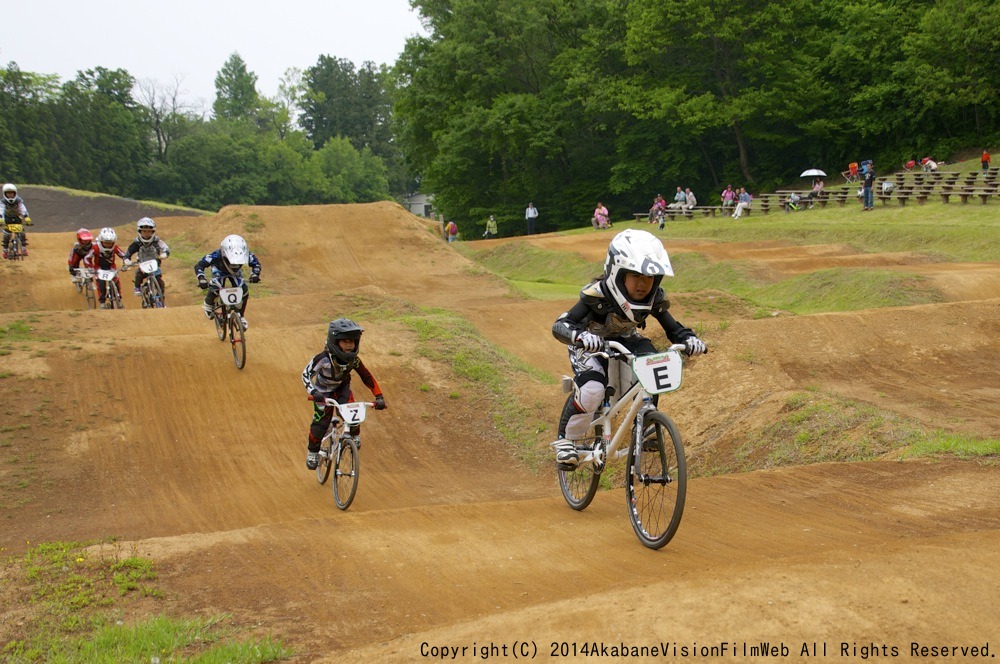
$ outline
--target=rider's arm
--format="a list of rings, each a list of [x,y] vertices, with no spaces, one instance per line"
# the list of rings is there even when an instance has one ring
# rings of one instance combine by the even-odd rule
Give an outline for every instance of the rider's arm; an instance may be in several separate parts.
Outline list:
[[[170,252],[169,247],[162,239],[158,239],[157,242],[158,251],[161,256],[169,256]]]
[[[259,275],[261,271],[261,265],[259,261],[254,254],[250,251],[248,259],[248,264],[251,270],[252,275]]]
[[[195,264],[194,268],[195,276],[204,277],[204,270],[211,264],[215,257],[215,253],[211,253],[204,256]]]
[[[673,343],[682,343],[690,337],[696,337],[694,332],[677,321],[673,317],[669,312],[669,301],[663,293],[662,288],[657,295],[651,310],[651,314],[660,324],[663,328],[669,340]]]
[[[359,358],[355,370],[361,378],[363,383],[369,388],[375,397],[382,395],[382,391],[370,370],[368,370]]]
[[[129,258],[139,252],[140,244],[139,240],[134,240],[128,247],[126,251],[126,258]]]
[[[574,344],[580,333],[587,329],[588,323],[595,317],[585,294],[569,311],[562,314],[555,322],[552,328],[553,336],[562,343],[569,345]]]

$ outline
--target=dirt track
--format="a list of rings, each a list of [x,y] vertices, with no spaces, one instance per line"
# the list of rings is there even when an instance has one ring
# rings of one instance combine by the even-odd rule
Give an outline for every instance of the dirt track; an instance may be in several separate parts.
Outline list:
[[[691,482],[683,525],[675,541],[658,553],[640,547],[630,529],[621,491],[603,492],[583,514],[565,507],[550,469],[534,472],[515,461],[474,396],[449,370],[415,354],[416,336],[389,316],[357,316],[366,329],[361,352],[386,392],[389,405],[365,426],[361,488],[350,512],[341,513],[303,465],[309,409],[298,374],[321,345],[329,317],[375,304],[448,308],[468,318],[493,342],[556,377],[565,370],[565,350],[548,334],[551,321],[569,303],[520,301],[499,281],[455,253],[397,205],[371,205],[295,208],[227,208],[214,218],[160,218],[161,232],[210,249],[225,233],[263,226],[248,235],[263,264],[268,296],[251,300],[248,367],[239,372],[201,314],[189,265],[167,261],[168,310],[127,312],[85,312],[64,271],[71,233],[33,233],[29,261],[1,267],[0,326],[27,319],[33,339],[11,343],[13,374],[1,380],[23,400],[6,412],[33,424],[3,449],[0,487],[27,477],[26,493],[6,491],[0,547],[17,552],[31,542],[120,536],[156,560],[171,611],[232,614],[234,622],[279,636],[298,652],[297,661],[423,661],[421,645],[469,647],[458,659],[481,659],[483,645],[508,646],[495,660],[513,661],[513,642],[529,642],[547,659],[554,643],[647,646],[677,644],[666,661],[703,661],[680,650],[727,645],[722,661],[757,661],[741,650],[768,640],[789,646],[787,661],[799,661],[803,643],[826,645],[828,659],[861,659],[862,647],[886,645],[910,661],[910,644],[999,647],[1000,487],[996,466],[956,460],[825,464],[700,479]],[[949,431],[997,437],[1000,427],[1000,289],[997,266],[932,265],[915,256],[856,256],[846,248],[791,248],[673,243],[670,251],[698,250],[712,257],[770,261],[769,269],[789,273],[841,264],[887,265],[935,276],[950,301],[940,305],[762,320],[738,320],[709,338],[714,352],[691,366],[683,388],[665,404],[683,431],[695,462],[706,446],[724,444],[772,421],[790,392],[814,387],[862,400]],[[609,235],[531,238],[541,246],[601,257]],[[530,398],[555,414],[561,399],[556,386],[534,386]],[[674,313],[690,325],[680,297]]]

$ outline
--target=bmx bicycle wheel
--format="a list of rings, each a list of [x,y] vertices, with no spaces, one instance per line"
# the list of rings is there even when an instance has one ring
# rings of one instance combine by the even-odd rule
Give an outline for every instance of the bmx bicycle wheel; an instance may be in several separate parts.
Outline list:
[[[346,510],[352,503],[356,493],[359,477],[359,454],[356,444],[352,438],[341,439],[340,445],[334,446],[332,451],[335,456],[332,463],[334,472],[333,489],[335,503],[339,509]]]
[[[229,332],[233,355],[235,363],[238,369],[244,368],[246,361],[246,344],[245,333],[241,316],[237,311],[233,311],[229,317]]]
[[[213,319],[218,339],[221,341],[225,341],[227,334],[227,330],[226,313],[220,302],[216,300],[213,310]]]
[[[89,278],[82,287],[83,289],[86,302],[86,308],[92,310],[97,309],[98,303],[97,298],[92,281]]]
[[[11,235],[7,250],[7,258],[10,260],[18,261],[23,259],[22,253],[23,249],[19,235],[16,233],[11,233]]]
[[[636,535],[644,546],[654,549],[660,549],[671,540],[680,525],[686,496],[686,460],[681,437],[673,421],[666,415],[657,411],[651,411],[644,418],[645,439],[639,447],[632,438],[627,459],[626,494],[629,517]]]
[[[574,510],[581,511],[589,506],[596,494],[599,484],[601,473],[596,471],[592,463],[572,469],[565,469],[561,467],[558,470],[558,479],[562,495],[569,506]],[[581,452],[590,451],[585,448],[578,448]]]
[[[319,456],[319,461],[316,470],[317,480],[320,485],[325,484],[329,477],[333,466],[330,447],[325,447],[321,449]]]

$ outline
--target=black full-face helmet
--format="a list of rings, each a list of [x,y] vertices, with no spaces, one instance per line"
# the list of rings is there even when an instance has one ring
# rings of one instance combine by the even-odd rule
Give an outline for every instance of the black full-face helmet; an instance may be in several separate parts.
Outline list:
[[[360,348],[360,341],[363,330],[358,324],[351,320],[344,318],[339,318],[330,322],[327,336],[326,349],[337,362],[342,365],[348,365],[356,359]],[[335,342],[342,339],[352,339],[355,343],[354,351],[346,352]]]

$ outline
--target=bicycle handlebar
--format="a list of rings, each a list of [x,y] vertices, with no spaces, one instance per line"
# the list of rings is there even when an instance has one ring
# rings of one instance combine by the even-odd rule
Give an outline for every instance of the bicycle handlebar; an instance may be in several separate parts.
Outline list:
[[[605,340],[604,343],[606,350],[602,351],[597,351],[590,354],[604,357],[608,359],[616,357],[622,357],[630,358],[634,357],[634,353],[625,346],[619,342],[611,340]],[[665,350],[683,352],[687,348],[686,344],[673,344]]]
[[[324,400],[324,405],[330,406],[334,405],[339,406],[345,404],[341,404],[334,399],[326,398]],[[372,407],[376,406],[374,402],[347,402],[350,403],[362,403],[367,406]],[[307,398],[308,401],[316,402],[317,400],[314,395],[308,395]]]

